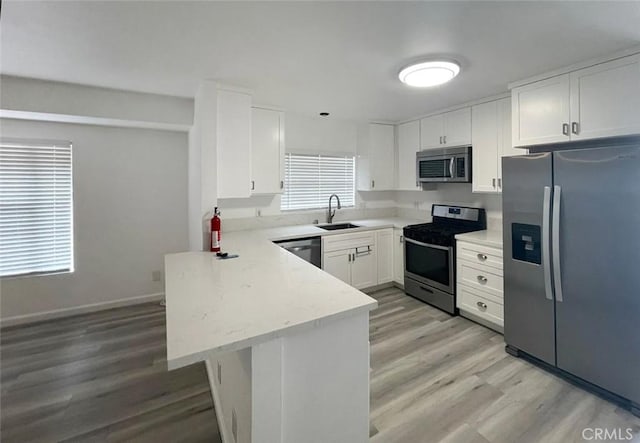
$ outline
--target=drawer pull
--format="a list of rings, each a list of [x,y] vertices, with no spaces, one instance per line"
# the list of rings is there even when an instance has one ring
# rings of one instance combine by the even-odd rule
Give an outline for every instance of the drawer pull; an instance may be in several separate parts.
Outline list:
[[[487,278],[481,275],[480,275],[478,276],[477,277],[478,281],[483,284],[486,284],[488,280],[487,279]]]
[[[487,309],[487,305],[484,303],[479,301],[478,300],[477,305],[481,310],[485,310]]]
[[[486,261],[488,259],[487,255],[479,253],[478,252],[477,257],[480,261]]]

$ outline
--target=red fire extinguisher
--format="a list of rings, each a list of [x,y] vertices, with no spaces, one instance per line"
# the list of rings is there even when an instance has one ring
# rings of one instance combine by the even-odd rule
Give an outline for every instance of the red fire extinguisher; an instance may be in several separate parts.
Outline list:
[[[214,215],[211,221],[211,239],[210,252],[221,252],[221,220],[219,216],[220,212],[216,206],[214,210]]]

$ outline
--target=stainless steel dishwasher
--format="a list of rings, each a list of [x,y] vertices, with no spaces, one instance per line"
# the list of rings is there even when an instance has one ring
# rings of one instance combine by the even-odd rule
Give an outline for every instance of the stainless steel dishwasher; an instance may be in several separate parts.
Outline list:
[[[276,241],[275,243],[286,250],[294,254],[321,269],[321,239],[320,235],[315,237],[310,237],[288,240]]]

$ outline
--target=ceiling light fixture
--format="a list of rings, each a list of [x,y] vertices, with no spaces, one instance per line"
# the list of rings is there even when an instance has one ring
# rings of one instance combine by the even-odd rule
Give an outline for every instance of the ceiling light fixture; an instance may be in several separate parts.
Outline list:
[[[430,87],[443,84],[451,80],[458,75],[460,71],[460,67],[457,63],[448,61],[429,61],[411,65],[401,70],[399,74],[399,80],[410,86],[421,87]]]

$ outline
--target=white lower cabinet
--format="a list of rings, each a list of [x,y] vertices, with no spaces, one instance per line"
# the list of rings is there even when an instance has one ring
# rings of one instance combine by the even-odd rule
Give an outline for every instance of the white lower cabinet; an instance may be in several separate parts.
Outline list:
[[[376,231],[376,244],[377,266],[377,284],[383,284],[393,281],[394,260],[393,247],[393,229],[391,228]]]
[[[393,237],[393,279],[396,284],[404,285],[404,243],[403,230],[400,228],[394,228]]]
[[[504,324],[503,271],[502,250],[497,248],[459,240],[456,245],[457,255],[457,306],[463,316],[466,316],[502,333]]]
[[[367,231],[358,233],[333,235],[323,237],[323,269],[327,272],[358,289],[361,289],[378,285],[378,266],[376,250],[376,231]]]
[[[346,250],[343,250],[325,253],[323,259],[323,269],[330,274],[351,285],[351,256],[353,252],[350,248]]]

